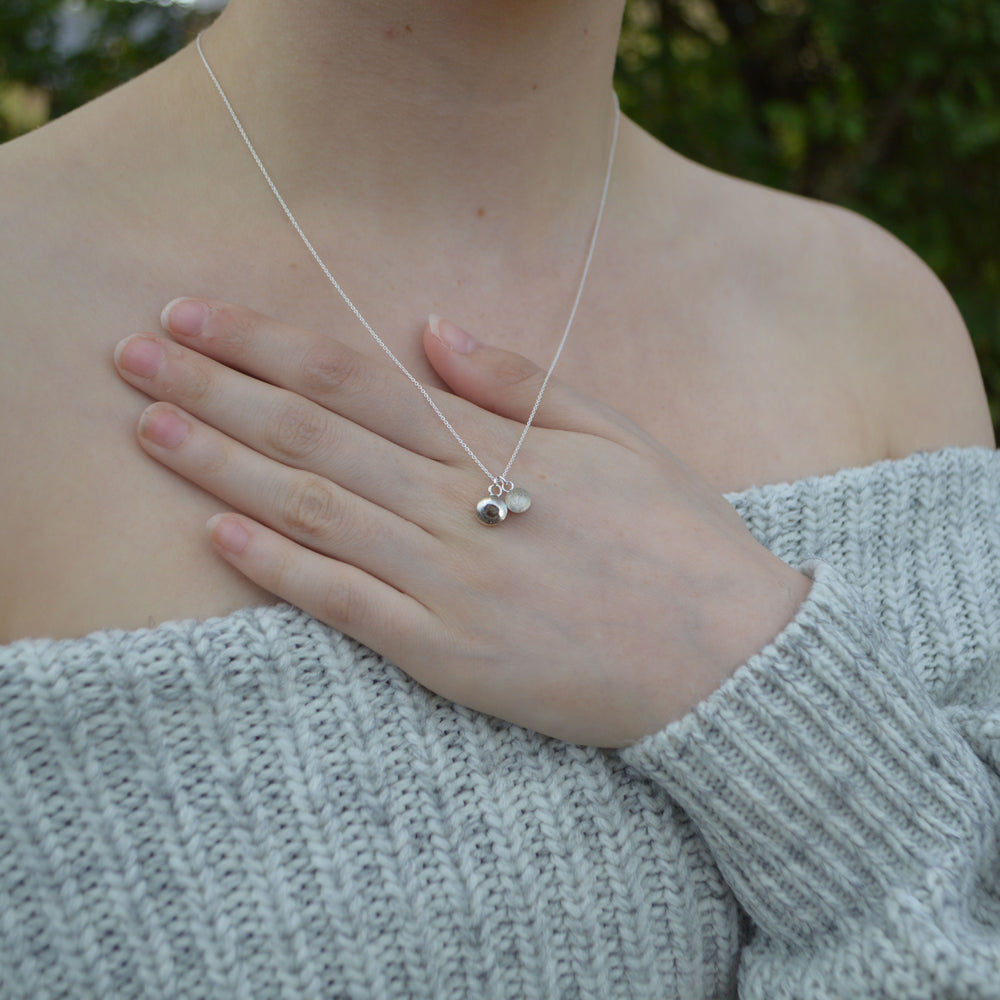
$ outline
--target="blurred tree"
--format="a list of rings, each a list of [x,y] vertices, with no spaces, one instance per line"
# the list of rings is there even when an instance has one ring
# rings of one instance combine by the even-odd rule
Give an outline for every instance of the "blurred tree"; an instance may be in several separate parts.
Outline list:
[[[0,142],[13,137],[90,100],[158,62],[182,46],[205,16],[191,7],[168,3],[127,0],[4,0],[0,8]]]
[[[624,110],[678,151],[720,170],[852,207],[893,231],[934,267],[958,301],[973,335],[991,397],[995,421],[1000,420],[1000,244],[996,236],[1000,142],[1000,0],[704,0],[628,0],[616,78]],[[210,18],[195,7],[156,0],[4,0],[0,10],[0,142],[96,96],[165,57],[186,42]]]

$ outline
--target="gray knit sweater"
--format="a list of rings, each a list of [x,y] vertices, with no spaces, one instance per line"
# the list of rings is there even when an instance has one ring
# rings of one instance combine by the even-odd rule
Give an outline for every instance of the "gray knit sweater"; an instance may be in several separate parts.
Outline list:
[[[0,995],[4,998],[429,998],[656,998],[865,998],[1000,998],[1000,456],[984,449],[949,450],[787,485],[758,488],[730,498],[757,537],[785,560],[814,574],[812,594],[788,629],[687,718],[622,753],[566,745],[454,706],[428,693],[374,654],[288,606],[251,609],[214,621],[174,623],[139,632],[104,631],[76,641],[26,640],[0,649]]]

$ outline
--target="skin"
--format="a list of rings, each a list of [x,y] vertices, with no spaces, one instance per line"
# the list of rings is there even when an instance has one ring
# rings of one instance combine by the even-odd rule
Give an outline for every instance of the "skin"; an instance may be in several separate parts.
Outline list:
[[[3,640],[222,614],[278,593],[379,649],[445,695],[567,739],[621,744],[682,714],[783,627],[809,584],[752,540],[719,494],[949,445],[993,445],[981,382],[959,313],[928,270],[886,233],[848,213],[719,176],[679,157],[625,123],[598,252],[569,346],[515,471],[537,498],[524,520],[490,533],[465,516],[485,480],[332,293],[277,209],[190,49],[160,69],[0,152],[5,327],[0,368],[4,485],[0,630]],[[478,453],[505,456],[567,315],[592,222],[610,136],[609,84],[619,9],[605,3],[437,4],[234,1],[205,39],[206,50],[282,190],[331,268],[411,370],[457,412]],[[211,296],[211,336],[192,339],[160,328],[159,309],[178,295]],[[151,333],[166,362],[153,377],[112,368],[113,345],[133,330]],[[163,468],[132,444],[145,393],[202,418],[174,448],[154,440],[163,404],[139,419],[139,443]],[[285,534],[229,518],[214,522],[215,549],[235,523],[250,532],[242,551],[219,560],[200,526],[230,506]],[[489,346],[466,354],[449,349],[424,328],[428,312],[446,315]],[[228,371],[227,364],[306,397],[307,404]],[[298,425],[306,445],[274,451],[274,442]],[[309,446],[309,433],[341,444],[333,450]]]

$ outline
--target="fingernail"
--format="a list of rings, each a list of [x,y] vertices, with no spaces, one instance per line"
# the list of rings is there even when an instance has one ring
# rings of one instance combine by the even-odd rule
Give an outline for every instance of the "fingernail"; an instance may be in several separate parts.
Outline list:
[[[207,305],[195,299],[178,298],[167,304],[161,315],[161,325],[172,333],[188,337],[196,337],[201,334],[210,311]]]
[[[218,514],[209,519],[207,525],[212,542],[218,547],[233,554],[240,554],[246,547],[250,539],[249,533],[240,522],[228,517],[223,514]]]
[[[428,318],[428,324],[433,334],[449,349],[462,354],[469,354],[479,346],[478,342],[464,330],[453,323],[436,315],[432,314]]]
[[[141,378],[151,378],[156,375],[163,363],[165,356],[163,349],[155,340],[141,336],[133,336],[121,341],[115,351],[115,360],[119,367]]]
[[[165,409],[152,407],[144,412],[140,420],[139,430],[141,435],[152,442],[163,447],[175,448],[187,438],[191,429],[190,424],[172,409]]]

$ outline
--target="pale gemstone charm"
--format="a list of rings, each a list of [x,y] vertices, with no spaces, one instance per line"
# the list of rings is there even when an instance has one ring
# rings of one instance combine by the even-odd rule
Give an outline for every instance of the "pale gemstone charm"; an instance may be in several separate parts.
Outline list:
[[[516,514],[522,513],[528,510],[531,505],[531,498],[529,493],[524,489],[520,487],[515,487],[506,495],[505,500],[506,505],[509,511]]]
[[[481,523],[488,525],[495,525],[506,519],[508,512],[508,505],[500,497],[488,496],[478,502],[476,510],[477,516]]]

